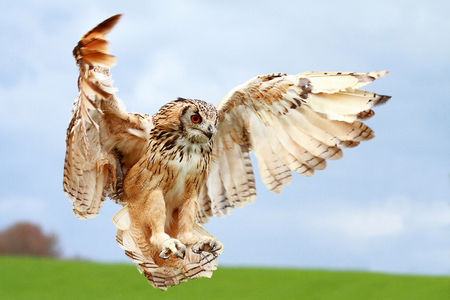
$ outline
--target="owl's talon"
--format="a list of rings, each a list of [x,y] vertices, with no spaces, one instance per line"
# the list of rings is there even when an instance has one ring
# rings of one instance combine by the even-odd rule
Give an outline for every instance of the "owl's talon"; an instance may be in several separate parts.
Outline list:
[[[216,239],[212,237],[207,237],[205,236],[196,244],[192,247],[192,251],[197,254],[200,254],[202,251],[211,253],[216,257],[222,253],[223,253],[223,244],[219,241]]]
[[[174,254],[175,256],[181,259],[184,259],[184,253],[182,256],[177,250]]]
[[[159,253],[159,257],[164,259],[168,259],[172,254],[181,259],[184,259],[186,251],[186,247],[179,240],[172,238],[165,240],[162,244],[162,250],[160,254]],[[179,253],[181,252],[182,254]]]
[[[165,256],[164,252],[161,252],[159,255],[160,258],[164,259],[168,259],[170,256],[170,254],[166,255]]]
[[[222,245],[217,245],[216,247],[210,250],[212,253],[216,252],[222,249]]]
[[[210,252],[213,252],[213,250],[216,244],[216,240],[212,240],[209,244],[210,246]]]

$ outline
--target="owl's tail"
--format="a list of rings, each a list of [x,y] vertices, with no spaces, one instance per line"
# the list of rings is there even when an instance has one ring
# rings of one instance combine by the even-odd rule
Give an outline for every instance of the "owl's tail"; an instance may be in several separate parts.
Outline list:
[[[202,252],[199,254],[193,252],[190,246],[186,248],[186,253],[184,259],[180,259],[172,256],[166,260],[159,258],[159,252],[161,251],[146,241],[140,241],[142,235],[137,234],[132,228],[127,206],[125,206],[114,216],[113,221],[114,225],[118,228],[116,236],[116,240],[120,247],[125,250],[125,254],[138,266],[138,270],[145,275],[151,285],[164,291],[169,287],[177,285],[188,280],[203,277],[211,278],[213,271],[217,269],[218,262],[217,257],[210,253],[206,252]],[[209,236],[213,236],[199,225],[195,224],[194,228],[194,232],[198,237]]]

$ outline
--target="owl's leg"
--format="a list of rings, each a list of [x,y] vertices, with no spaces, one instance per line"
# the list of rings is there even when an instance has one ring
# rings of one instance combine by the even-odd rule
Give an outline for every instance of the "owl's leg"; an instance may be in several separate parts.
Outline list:
[[[143,211],[139,212],[139,215],[142,216],[141,222],[150,226],[152,233],[150,240],[150,242],[161,250],[160,257],[165,259],[170,257],[172,254],[180,258],[184,258],[186,247],[179,240],[172,238],[165,232],[166,214],[166,207],[162,191],[160,190],[153,190],[146,198],[144,201]]]
[[[197,209],[197,201],[195,197],[191,197],[182,203],[179,212],[179,229],[177,237],[181,242],[188,246],[195,244],[199,241],[199,237],[194,235],[193,231],[195,216]]]
[[[195,219],[195,215],[197,210],[197,199],[193,197],[184,202],[181,208],[179,216],[179,228],[178,239],[182,242],[187,246],[192,246],[192,251],[195,253],[199,253],[203,251],[211,253],[217,256],[223,252],[223,244],[215,238],[207,235],[200,237],[194,234],[193,231]]]

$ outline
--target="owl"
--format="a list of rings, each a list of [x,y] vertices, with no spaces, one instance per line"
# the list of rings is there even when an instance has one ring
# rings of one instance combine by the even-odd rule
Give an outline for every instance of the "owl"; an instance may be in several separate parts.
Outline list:
[[[122,103],[115,95],[109,68],[115,63],[115,57],[110,56],[105,36],[119,20],[120,14],[106,20],[83,36],[73,51],[79,70],[78,86],[80,93],[73,106],[73,114],[67,130],[63,185],[65,194],[73,203],[73,211],[78,219],[87,219],[96,216],[107,196],[124,207],[112,218],[117,229],[116,241],[146,277],[151,285],[162,290],[188,280],[200,277],[211,277],[218,264],[217,258],[224,250],[223,244],[202,227],[211,216],[221,217],[230,214],[234,208],[253,202],[256,196],[254,171],[249,154],[253,152],[258,163],[258,170],[266,187],[274,193],[281,193],[283,186],[291,182],[291,171],[307,176],[325,168],[327,159],[334,160],[343,157],[342,148],[350,148],[374,137],[373,131],[361,122],[374,116],[372,108],[386,103],[391,97],[376,94],[359,88],[387,74],[383,72],[358,73],[310,72],[293,75],[277,73],[255,77],[230,91],[217,106],[198,100],[179,98],[163,106],[153,116],[126,112]]]

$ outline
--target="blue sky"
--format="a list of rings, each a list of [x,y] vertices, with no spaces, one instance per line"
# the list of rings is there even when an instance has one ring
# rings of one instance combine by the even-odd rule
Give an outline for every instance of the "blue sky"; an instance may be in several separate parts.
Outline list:
[[[375,117],[366,123],[378,134],[376,138],[353,149],[346,149],[343,160],[329,162],[327,169],[310,178],[296,176],[280,195],[271,194],[258,180],[258,199],[224,219],[212,219],[205,227],[225,244],[225,252],[219,259],[221,265],[240,265],[362,270],[401,273],[450,275],[450,100],[447,94],[450,45],[450,4],[443,1],[338,1],[282,1],[171,1],[93,1],[45,1],[2,1],[0,21],[0,154],[0,230],[24,219],[40,224],[46,232],[57,232],[65,257],[81,256],[95,261],[112,262],[128,260],[115,242],[115,229],[110,219],[121,208],[108,200],[98,217],[85,221],[76,220],[71,210],[71,204],[62,191],[62,176],[65,147],[65,133],[71,114],[72,101],[77,97],[77,69],[71,53],[79,38],[99,22],[117,13],[124,13],[123,18],[110,35],[112,53],[118,57],[118,65],[111,69],[119,95],[129,111],[153,114],[165,103],[180,97],[201,99],[216,104],[231,89],[256,75],[277,72],[294,74],[309,71],[362,71],[389,70],[392,74],[369,85],[366,89],[394,97],[387,105],[377,108]]]

